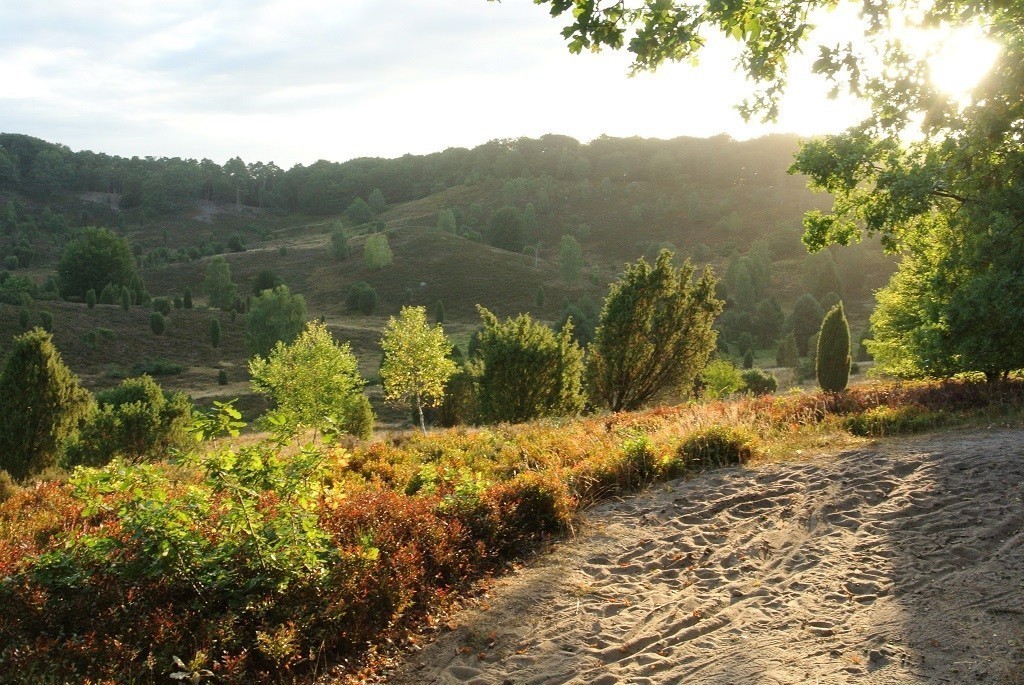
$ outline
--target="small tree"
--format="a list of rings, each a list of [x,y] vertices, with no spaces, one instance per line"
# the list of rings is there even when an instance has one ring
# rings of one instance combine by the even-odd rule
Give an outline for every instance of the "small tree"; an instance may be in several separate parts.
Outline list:
[[[379,214],[385,211],[387,207],[387,203],[382,191],[378,188],[374,188],[370,194],[367,203],[375,214]]]
[[[277,408],[294,427],[309,427],[321,430],[333,426],[362,437],[367,437],[363,389],[364,381],[359,375],[357,361],[348,344],[339,345],[333,338],[325,325],[317,321],[310,321],[292,343],[278,341],[266,357],[256,356],[248,364],[255,392],[271,396]]]
[[[184,289],[182,298],[183,308],[186,309],[193,309],[192,289],[187,285]]]
[[[516,208],[508,206],[501,209],[494,213],[489,223],[487,235],[488,242],[495,247],[515,252],[521,252],[525,244],[525,233],[520,214]]]
[[[582,410],[584,404],[582,351],[572,338],[571,323],[557,334],[548,327],[533,320],[527,313],[501,323],[485,308],[478,306],[484,326],[479,336],[478,351],[483,367],[479,380],[481,414],[484,420],[490,422],[521,422],[543,417],[573,415]]]
[[[45,310],[39,312],[40,325],[46,332],[52,332],[54,318],[52,312]]]
[[[89,309],[94,309],[97,303],[97,294],[95,289],[89,289],[86,293],[86,304]]]
[[[418,414],[422,432],[426,433],[423,406],[434,407],[443,402],[445,385],[457,369],[456,364],[447,356],[451,346],[440,325],[429,327],[426,321],[426,310],[422,307],[404,307],[398,318],[391,317],[386,325],[381,343],[384,353],[380,374],[386,398],[393,401],[397,400],[410,401]]]
[[[218,348],[221,340],[221,325],[218,318],[213,318],[210,322],[209,335],[212,348]]]
[[[823,313],[817,300],[810,294],[805,294],[795,302],[790,318],[789,328],[794,334],[797,349],[800,356],[805,357],[809,354],[808,341],[819,329],[822,321]]]
[[[702,388],[702,398],[709,400],[717,400],[739,391],[745,386],[741,373],[731,362],[720,359],[714,359],[701,371],[700,378]]]
[[[546,294],[543,285],[538,285],[535,295],[535,304],[538,309],[543,309],[545,305],[546,301]]]
[[[106,229],[100,228],[86,228],[80,237],[68,244],[61,256],[57,268],[62,293],[66,296],[73,295],[84,297],[88,289],[102,289],[107,283],[141,292],[144,288],[132,251],[126,239]]]
[[[754,358],[753,351],[748,349],[743,358],[743,369],[748,370],[753,369],[754,363]]]
[[[341,228],[335,228],[330,235],[330,250],[331,254],[335,259],[342,260],[347,259],[351,253],[351,247],[349,243],[347,233]]]
[[[776,365],[780,367],[793,368],[799,366],[799,356],[794,333],[790,332],[781,340],[776,353]]]
[[[584,259],[581,247],[578,242],[573,236],[567,235],[563,235],[561,239],[560,250],[560,272],[562,280],[568,283],[575,283],[579,281],[581,276],[584,263]]]
[[[365,282],[357,282],[351,286],[346,297],[346,306],[351,311],[359,311],[366,315],[372,314],[376,307],[377,303],[377,291]]]
[[[353,224],[360,225],[368,222],[373,219],[374,213],[369,204],[358,196],[350,205],[345,212],[347,217]]]
[[[849,326],[841,302],[832,308],[824,318],[817,341],[816,376],[820,387],[827,392],[842,392],[847,388],[851,363]]]
[[[283,279],[273,271],[269,269],[263,269],[257,273],[252,282],[252,295],[257,297],[263,292],[284,284]]]
[[[132,303],[131,298],[131,292],[128,288],[122,289],[120,304],[124,311],[129,311]]]
[[[28,328],[31,316],[31,310],[28,308],[23,306],[19,308],[19,327],[24,330]]]
[[[223,386],[228,385],[228,375],[226,369],[222,368],[218,371],[217,381],[218,379],[218,385]]]
[[[20,480],[54,465],[61,445],[75,434],[81,421],[88,413],[92,400],[91,395],[79,385],[78,379],[62,361],[49,333],[37,328],[15,338],[6,359],[3,372],[0,376],[0,468]]]
[[[172,305],[167,297],[156,297],[151,302],[152,311],[158,312],[165,316],[171,315]]]
[[[150,324],[152,332],[156,335],[162,335],[165,329],[165,320],[163,315],[158,311],[152,311],[150,317]]]
[[[439,324],[443,324],[445,321],[445,311],[444,304],[442,300],[438,299],[435,304],[434,311],[434,316],[433,316],[435,323]]]
[[[218,255],[211,260],[207,268],[204,284],[208,299],[209,306],[225,310],[229,310],[234,306],[238,296],[237,286],[232,282],[231,270],[230,265],[224,257]]]
[[[266,356],[279,343],[287,344],[294,340],[303,330],[306,316],[306,305],[304,297],[300,294],[292,294],[286,285],[281,285],[269,291],[265,291],[253,301],[251,309],[245,319],[245,341],[250,354]]]
[[[716,332],[710,327],[724,304],[714,296],[716,281],[708,268],[696,282],[691,282],[694,269],[688,261],[679,269],[672,266],[673,253],[663,249],[653,267],[642,258],[628,267],[623,276],[612,285],[601,313],[594,341],[589,348],[589,375],[595,391],[594,399],[617,411],[636,409],[666,390],[673,389],[686,392],[715,349]]]
[[[367,268],[378,270],[392,263],[393,259],[393,255],[386,235],[382,233],[378,233],[368,237],[364,246],[364,262]]]
[[[454,212],[450,209],[442,209],[437,212],[436,228],[441,231],[449,233],[456,233],[457,227],[457,222]]]

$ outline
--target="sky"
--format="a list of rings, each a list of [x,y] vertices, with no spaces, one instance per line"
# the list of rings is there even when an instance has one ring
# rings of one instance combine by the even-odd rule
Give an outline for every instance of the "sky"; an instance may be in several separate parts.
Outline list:
[[[673,65],[629,79],[626,53],[569,55],[559,31],[564,22],[528,0],[248,0],[150,2],[146,0],[15,0],[0,4],[0,131],[31,135],[71,147],[127,156],[157,156],[274,162],[285,168],[322,159],[341,161],[361,156],[390,157],[478,145],[492,139],[560,133],[586,141],[600,135],[657,137],[730,135],[741,140],[774,131],[814,134],[838,131],[855,122],[864,111],[856,102],[827,100],[822,81],[796,78],[777,125],[746,124],[734,109],[751,87],[733,69],[734,46],[723,41],[705,52],[700,66]]]

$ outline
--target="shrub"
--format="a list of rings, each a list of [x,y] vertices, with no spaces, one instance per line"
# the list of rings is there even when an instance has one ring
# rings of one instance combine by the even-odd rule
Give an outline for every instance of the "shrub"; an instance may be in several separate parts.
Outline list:
[[[19,327],[24,330],[28,329],[30,321],[31,314],[31,310],[24,306],[19,308]]]
[[[184,289],[182,297],[182,305],[184,309],[193,309],[192,289],[187,285]]]
[[[137,376],[145,375],[154,376],[175,375],[183,373],[186,367],[183,365],[159,358],[154,360],[145,360],[132,366],[130,375]]]
[[[438,425],[447,427],[459,425],[474,424],[478,422],[480,417],[477,377],[473,370],[464,364],[449,379],[445,387],[443,400],[436,413],[436,421]]]
[[[97,294],[95,289],[90,289],[86,293],[86,304],[89,309],[94,309],[97,303]]]
[[[368,237],[364,246],[364,263],[368,269],[378,270],[392,263],[393,259],[393,254],[386,235],[382,233],[378,233]]]
[[[69,243],[62,253],[57,268],[61,289],[65,295],[84,297],[88,289],[100,289],[109,284],[122,288],[127,288],[140,292],[144,290],[143,282],[138,272],[134,255],[126,239],[104,228],[86,228],[79,238]]]
[[[221,339],[221,325],[218,318],[212,318],[210,321],[209,334],[211,346],[215,348],[219,347]]]
[[[150,317],[150,324],[153,334],[161,336],[165,329],[165,320],[163,315],[158,311],[152,311]]]
[[[156,297],[151,302],[151,306],[154,312],[158,312],[164,316],[170,315],[172,310],[172,302],[166,297]]]
[[[361,393],[350,396],[344,404],[341,418],[337,425],[340,432],[351,435],[362,440],[368,440],[372,437],[375,417],[370,401],[366,395]]]
[[[4,260],[4,268],[10,271],[18,270],[19,262],[18,257],[14,255],[9,255]]]
[[[879,437],[918,432],[949,423],[953,417],[940,411],[932,411],[918,405],[912,404],[898,407],[878,406],[844,418],[844,428],[854,435],[865,437]]]
[[[232,281],[230,265],[224,257],[218,255],[209,261],[205,277],[204,285],[208,298],[208,303],[210,307],[226,310],[232,308],[235,304],[238,296],[237,287]]]
[[[776,365],[780,367],[793,368],[799,366],[799,356],[794,333],[790,332],[781,340],[776,353]]]
[[[245,319],[245,338],[246,346],[250,354],[267,356],[279,341],[288,345],[304,330],[306,314],[306,303],[302,294],[292,294],[286,285],[282,285],[260,294],[253,302],[252,307]]]
[[[0,469],[0,505],[18,493],[20,489],[6,470]]]
[[[252,282],[252,294],[257,297],[265,291],[270,290],[276,287],[284,284],[283,279],[273,271],[269,269],[263,269],[257,273]]]
[[[676,461],[683,468],[689,470],[701,470],[745,464],[756,452],[755,439],[753,435],[742,429],[723,426],[713,426],[688,435],[678,447],[676,453]]]
[[[346,297],[346,306],[351,311],[358,311],[366,315],[372,314],[376,307],[377,303],[377,291],[367,283],[360,281],[351,286]]]
[[[545,305],[546,301],[546,294],[543,285],[539,285],[535,293],[535,304],[538,309],[543,309]]]
[[[335,259],[342,260],[347,259],[351,254],[351,247],[349,243],[347,234],[342,228],[336,228],[330,232],[330,253]]]
[[[750,392],[756,396],[767,395],[775,392],[778,387],[778,382],[775,376],[770,372],[759,369],[751,369],[742,373],[741,377],[745,386]]]
[[[702,387],[701,397],[705,399],[714,400],[723,398],[728,395],[737,392],[743,388],[743,380],[741,374],[732,363],[721,359],[715,359],[710,362],[701,373],[700,380]]]
[[[81,421],[88,413],[92,400],[91,395],[79,385],[78,379],[63,362],[47,331],[38,328],[14,338],[13,345],[8,353],[0,380],[0,469],[6,470],[14,479],[21,480],[56,464],[59,448],[75,434]]]
[[[174,309],[183,309],[183,299],[179,296],[175,296],[173,301],[173,305]]]
[[[821,388],[828,392],[841,392],[846,389],[849,381],[851,360],[850,349],[850,332],[841,301],[831,309],[823,320],[818,340],[816,359],[816,377]]]
[[[228,375],[226,369],[221,368],[218,372],[217,381],[218,379],[218,385],[223,386],[228,384]]]
[[[244,238],[241,234],[235,233],[230,236],[227,243],[228,250],[232,252],[245,252],[246,248]]]
[[[54,319],[52,312],[44,310],[39,312],[39,317],[40,325],[46,332],[52,332]]]
[[[743,361],[743,369],[748,370],[753,369],[754,364],[754,360],[753,351],[749,350],[744,354]]]
[[[168,397],[150,376],[125,379],[117,388],[97,394],[97,409],[90,414],[76,439],[69,442],[64,451],[64,466],[69,467],[78,465],[101,466],[118,457],[130,461],[153,460],[169,456],[174,449],[182,449],[194,443],[188,433],[192,418],[192,405],[183,393],[175,393]]]
[[[120,305],[124,311],[129,311],[131,307],[132,303],[131,291],[127,287],[121,291]]]

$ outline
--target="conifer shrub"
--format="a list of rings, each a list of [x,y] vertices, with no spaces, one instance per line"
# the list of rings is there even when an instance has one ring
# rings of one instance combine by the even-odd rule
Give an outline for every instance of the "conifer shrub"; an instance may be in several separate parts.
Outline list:
[[[126,288],[122,290],[120,298],[120,304],[121,308],[125,311],[129,311],[132,304],[131,291]]]
[[[439,299],[436,303],[434,309],[434,319],[436,323],[441,324],[445,323],[445,310],[443,301]]]
[[[115,300],[120,298],[120,288],[108,282],[102,289],[99,296],[99,303],[111,305],[115,303]]]
[[[223,386],[228,385],[228,375],[226,369],[221,368],[218,372],[218,385]]]
[[[182,305],[184,309],[193,309],[193,299],[191,287],[187,286],[184,289],[182,297]]]
[[[89,289],[86,293],[86,304],[89,309],[94,309],[97,303],[98,299],[97,294],[95,289]]]
[[[152,299],[151,306],[154,312],[158,312],[164,316],[170,315],[172,308],[172,302],[166,297],[157,297]]]
[[[161,358],[150,360],[144,360],[132,366],[130,375],[135,376],[147,375],[152,376],[178,375],[184,372],[186,366]]]
[[[54,319],[52,312],[45,310],[39,312],[39,319],[40,325],[46,332],[52,332]]]
[[[158,335],[162,335],[165,329],[165,320],[163,315],[158,311],[152,311],[150,317],[150,324],[153,334]]]
[[[755,396],[765,395],[773,393],[778,389],[778,382],[775,376],[770,372],[759,369],[750,369],[741,373],[741,377],[747,390]]]
[[[821,388],[828,392],[842,392],[848,387],[851,360],[850,349],[850,332],[841,301],[831,309],[823,320],[817,343],[816,366],[816,377]]]
[[[346,297],[346,306],[351,311],[358,311],[366,315],[372,314],[377,305],[377,293],[375,289],[367,283],[360,281],[351,286]]]
[[[542,284],[537,287],[535,295],[535,304],[539,309],[543,309],[545,305],[546,301],[546,294]]]
[[[748,370],[753,369],[754,363],[754,358],[752,350],[748,350],[744,355],[742,365],[744,370]]]
[[[713,426],[697,431],[687,436],[676,450],[676,468],[684,468],[688,470],[700,470],[741,465],[750,460],[756,453],[756,444],[754,435],[743,429],[724,426]]]
[[[215,348],[219,347],[221,339],[221,325],[218,318],[212,318],[210,321],[209,334],[211,346]]]
[[[183,309],[183,300],[179,295],[174,297],[173,305],[174,309]]]
[[[791,332],[783,337],[779,344],[776,354],[776,365],[780,367],[793,368],[798,367],[800,359],[796,344],[795,335]]]
[[[14,255],[9,255],[4,260],[4,268],[9,271],[13,271],[18,269],[19,263],[18,257]]]

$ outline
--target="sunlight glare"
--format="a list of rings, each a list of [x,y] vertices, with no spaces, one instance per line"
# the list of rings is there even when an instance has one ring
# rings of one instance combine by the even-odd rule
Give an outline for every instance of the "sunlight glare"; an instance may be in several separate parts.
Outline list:
[[[947,34],[941,41],[934,54],[928,60],[932,83],[942,91],[962,104],[966,103],[970,98],[971,92],[981,79],[992,67],[1000,51],[1000,45],[986,38],[979,27],[966,27]]]

